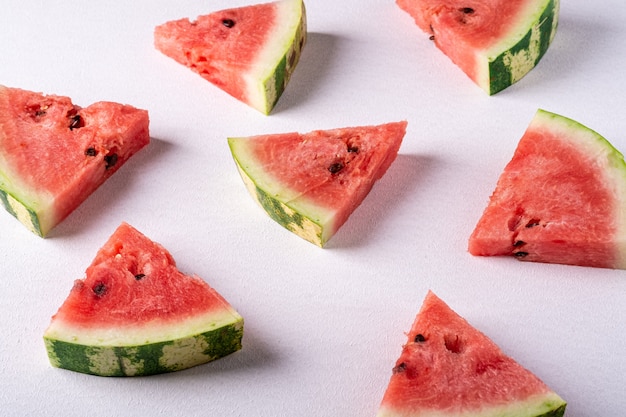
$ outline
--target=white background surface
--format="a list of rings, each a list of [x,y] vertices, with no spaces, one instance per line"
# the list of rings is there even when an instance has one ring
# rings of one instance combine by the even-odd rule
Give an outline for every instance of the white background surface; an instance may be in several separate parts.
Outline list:
[[[0,84],[70,97],[81,106],[104,99],[132,104],[150,111],[152,141],[44,240],[30,233],[7,213],[0,213],[0,405],[2,415],[109,416],[374,416],[408,330],[429,288],[568,401],[567,417],[622,417],[626,411],[626,306],[626,271],[524,263],[512,259],[477,258],[467,254],[467,240],[521,135],[539,107],[568,116],[601,133],[622,151],[626,151],[626,24],[622,1],[563,0],[557,37],[540,64],[522,81],[493,97],[487,96],[442,54],[391,0],[311,0],[307,3],[309,39],[291,82],[271,116],[265,116],[232,98],[152,48],[152,28],[165,21],[251,3],[243,1],[156,0],[87,2],[3,0],[0,16]],[[100,378],[50,367],[41,337],[51,318],[106,238],[125,220],[170,250],[182,271],[199,274],[226,297],[246,319],[243,350],[213,363],[177,373],[143,378]],[[281,228],[257,207],[243,186],[227,147],[226,137],[382,123],[408,119],[408,131],[395,164],[324,250],[318,248]]]

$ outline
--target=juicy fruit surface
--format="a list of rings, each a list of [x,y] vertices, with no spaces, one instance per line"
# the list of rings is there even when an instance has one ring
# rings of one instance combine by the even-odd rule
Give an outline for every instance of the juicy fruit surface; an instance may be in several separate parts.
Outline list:
[[[461,416],[505,416],[519,417],[562,416],[565,409],[565,402],[538,378],[502,352],[500,348],[486,336],[473,327],[433,293],[429,291],[408,335],[408,339],[397,362],[380,407],[378,417]]]
[[[433,0],[397,0],[398,6],[410,14],[421,29],[431,35],[437,47],[444,53],[474,81],[489,94],[494,94],[517,82],[535,67],[547,50],[555,35],[558,22],[559,0],[527,0],[514,2],[498,0],[483,1]]]
[[[43,94],[0,86],[0,193],[5,207],[35,233],[43,236],[78,206],[99,186],[114,173],[134,154],[150,142],[148,111],[117,103],[99,102],[84,108],[75,105],[66,97]]]
[[[479,1],[473,0],[461,2],[457,0],[397,0],[398,6],[409,13],[415,20],[416,24],[424,31],[435,35],[437,24],[443,24],[454,29],[465,43],[475,48],[486,49],[508,34],[511,23],[509,18],[515,17],[522,12],[527,1],[508,2],[498,1]],[[491,11],[497,7],[497,14]]]
[[[283,0],[279,1],[223,10],[199,17],[195,20],[183,19],[167,22],[155,28],[155,46],[161,52],[193,70],[204,78],[234,97],[267,114],[271,111],[286,86],[297,63],[306,38],[306,16],[303,0]]]
[[[98,252],[93,262],[87,269],[85,279],[76,281],[68,297],[53,318],[44,336],[51,361],[54,365],[74,370],[101,375],[147,374],[179,370],[215,359],[240,349],[243,329],[243,320],[224,298],[199,277],[186,275],[179,271],[169,252],[157,243],[153,242],[128,224],[123,223]],[[127,361],[125,366],[118,366],[121,361]]]
[[[624,256],[626,245],[626,226],[624,222],[626,207],[626,165],[621,154],[597,133],[565,117],[539,110],[521,139],[511,160],[502,172],[490,201],[469,240],[469,253],[486,256],[513,255],[520,260],[614,268],[625,268]]]
[[[91,265],[87,268],[85,280],[77,280],[63,306],[56,315],[56,319],[75,326],[95,326],[104,327],[135,326],[150,322],[165,323],[176,323],[183,319],[202,313],[221,310],[228,307],[228,303],[199,277],[186,275],[179,271],[174,260],[169,252],[159,244],[150,240],[128,224],[122,224],[98,252]]]
[[[361,203],[377,180],[382,177],[396,157],[406,130],[406,121],[374,126],[367,126],[315,131],[304,134],[294,133],[263,135],[245,138],[228,138],[232,154],[251,193],[272,218],[293,232],[322,247]]]

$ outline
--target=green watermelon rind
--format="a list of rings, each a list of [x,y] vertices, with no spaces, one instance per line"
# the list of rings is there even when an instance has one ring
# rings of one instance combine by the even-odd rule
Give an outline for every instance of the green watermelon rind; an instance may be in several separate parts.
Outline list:
[[[323,248],[330,238],[336,233],[367,195],[377,180],[381,178],[395,159],[406,129],[406,120],[382,125],[353,127],[321,131],[315,131],[302,135],[300,141],[305,147],[294,154],[315,161],[318,157],[306,152],[310,135],[312,144],[319,133],[324,137],[366,136],[366,142],[374,140],[377,144],[372,149],[373,154],[362,160],[360,169],[356,169],[357,175],[361,176],[360,180],[355,180],[356,186],[342,191],[343,195],[331,201],[320,198],[320,191],[317,187],[333,184],[340,187],[345,183],[342,178],[335,182],[329,179],[327,171],[322,180],[314,174],[317,182],[306,184],[307,189],[289,184],[289,180],[285,181],[280,171],[287,169],[307,176],[307,172],[301,172],[300,166],[292,167],[292,161],[285,161],[285,165],[276,171],[263,161],[265,157],[256,154],[257,150],[254,144],[257,139],[264,140],[268,137],[227,137],[229,147],[239,173],[250,195],[270,217],[286,229],[311,243]],[[326,157],[335,158],[339,157],[337,149],[328,154],[325,150],[316,150]],[[316,168],[308,168],[314,171],[319,168],[319,163]],[[294,132],[286,135],[300,135]],[[281,151],[284,155],[288,155],[287,151]]]
[[[243,318],[235,313],[229,322],[214,324],[214,328],[204,332],[162,341],[142,344],[130,344],[120,343],[108,344],[103,342],[99,345],[94,343],[85,344],[64,340],[51,334],[44,335],[44,340],[49,359],[53,366],[82,373],[100,376],[145,376],[180,371],[224,357],[241,349],[243,334]]]
[[[518,81],[531,71],[538,63],[547,51],[556,34],[560,5],[560,0],[547,0],[544,6],[538,9],[520,22],[519,29],[515,29],[512,35],[506,36],[503,40],[486,51],[482,60],[487,66],[479,72],[477,83],[490,95],[493,95],[505,89]]]
[[[0,154],[0,201],[5,209],[32,232],[40,237],[44,237],[88,198],[92,194],[136,152],[149,142],[148,124],[149,120],[147,111],[119,103],[100,101],[83,108],[73,105],[68,97],[49,95],[0,85],[0,92],[2,120],[0,124],[0,140],[3,150]],[[42,137],[30,135],[32,131],[27,127],[18,133],[13,130],[28,108],[22,109],[18,103],[25,97],[29,97],[39,104],[47,106],[54,105],[67,106],[70,111],[85,111],[78,115],[88,114],[96,120],[103,115],[109,115],[112,108],[120,112],[120,118],[130,114],[130,122],[126,127],[121,119],[109,127],[117,130],[115,137],[108,135],[108,128],[103,130],[107,133],[102,138],[119,151],[113,167],[106,167],[100,176],[79,175],[89,171],[89,164],[81,163],[65,164],[64,169],[72,174],[70,179],[58,181],[58,177],[49,173],[45,174],[58,182],[56,191],[51,191],[37,179],[37,174],[28,169],[35,164],[42,169],[53,169],[51,164],[37,162],[36,158],[24,163],[23,152],[15,149],[4,149],[7,141],[25,140],[26,150],[32,145],[37,150],[37,154],[41,155],[41,150],[33,139],[38,137],[41,143]],[[48,143],[58,145],[54,151],[46,150],[45,156],[52,152],[85,152],[74,148],[73,142],[67,142],[59,135],[50,138]],[[41,125],[51,129],[42,136],[56,135],[58,126],[55,121],[54,126],[47,123]],[[100,156],[91,160],[106,163],[106,152],[100,152]],[[99,133],[93,133],[90,137],[98,142],[101,138]],[[120,136],[130,136],[124,140]],[[121,128],[128,128],[124,133]]]
[[[376,417],[563,417],[567,403],[559,395],[530,371],[505,354],[496,344],[429,290],[409,332],[405,333],[408,339],[393,369],[391,378]]]
[[[592,164],[602,171],[605,185],[610,188],[616,201],[616,212],[612,220],[616,222],[616,231],[614,235],[616,240],[616,257],[615,264],[611,266],[616,269],[626,269],[626,162],[622,153],[617,149],[604,137],[594,130],[570,118],[538,108],[538,110],[528,129],[541,128],[567,136],[580,150],[581,154],[588,155],[593,159]]]
[[[0,188],[0,201],[5,209],[13,216],[31,231],[40,237],[44,237],[47,231],[42,228],[37,212],[31,208],[26,204],[23,203],[11,193],[4,189]]]
[[[569,146],[574,148],[585,165],[593,167],[600,183],[608,190],[613,200],[606,202],[615,208],[611,215],[604,216],[598,221],[612,225],[613,232],[609,235],[601,237],[605,245],[613,245],[610,258],[583,258],[572,254],[578,252],[567,251],[567,258],[560,258],[552,255],[549,259],[542,257],[540,262],[546,262],[622,269],[626,269],[626,164],[623,154],[618,150],[604,137],[592,129],[572,119],[539,108],[524,134],[533,133],[559,138]],[[469,252],[477,256],[498,256],[515,255],[516,248],[509,238],[498,238],[488,237],[490,233],[498,234],[489,223],[492,209],[497,206],[498,197],[492,196],[469,240]],[[577,236],[576,240],[569,241],[579,248],[587,243],[585,236]],[[516,258],[521,261],[539,261],[530,255]],[[497,183],[506,181],[504,171]],[[588,222],[590,220],[586,217],[580,221]],[[502,231],[508,236],[510,230]]]
[[[527,399],[516,402],[498,406],[491,406],[487,405],[477,410],[465,410],[454,413],[449,410],[432,410],[428,411],[424,410],[420,410],[419,417],[500,417],[504,416],[509,417],[563,417],[566,409],[567,403],[557,394],[553,392],[549,392],[544,394],[540,394]],[[412,417],[416,414],[409,410],[406,411],[398,410],[388,407],[382,407],[375,417]]]
[[[539,128],[553,131],[560,130],[560,134],[565,135],[571,140],[576,142],[577,146],[587,148],[580,151],[583,153],[601,150],[606,157],[612,168],[617,168],[619,173],[623,173],[622,177],[626,179],[626,163],[624,160],[624,155],[616,148],[603,136],[596,131],[570,118],[542,109],[538,109],[535,116],[528,129],[531,130],[538,126]]]
[[[259,175],[252,175],[248,172],[250,168],[243,160],[242,155],[245,154],[245,149],[236,145],[239,143],[243,144],[245,138],[228,138],[229,146],[239,172],[242,179],[250,194],[260,207],[264,209],[268,216],[286,229],[308,241],[320,247],[324,246],[330,237],[330,227],[324,228],[320,219],[321,215],[325,210],[321,207],[314,207],[310,205],[307,209],[297,208],[291,205],[285,203],[276,198],[276,190],[270,191],[269,188],[255,182],[253,178],[260,178]]]
[[[267,115],[271,112],[286,88],[299,61],[303,47],[306,42],[307,34],[306,8],[302,0],[277,2],[279,22],[288,22],[288,24],[277,24],[277,32],[270,35],[270,40],[259,53],[259,57],[251,70],[244,76],[246,80],[248,101],[252,107]]]
[[[55,214],[49,209],[51,196],[48,193],[35,190],[23,183],[17,174],[16,174],[9,168],[9,164],[6,157],[0,155],[0,166],[3,168],[0,171],[0,201],[5,210],[20,222],[29,230],[40,237],[45,237],[48,232],[59,222],[54,218]]]

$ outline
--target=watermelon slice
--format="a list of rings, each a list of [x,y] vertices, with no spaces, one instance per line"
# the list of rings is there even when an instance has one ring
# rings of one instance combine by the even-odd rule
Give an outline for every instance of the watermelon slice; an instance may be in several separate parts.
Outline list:
[[[502,172],[488,205],[469,239],[470,254],[484,256],[511,255],[520,260],[599,267],[626,269],[626,164],[622,155],[605,139],[597,133],[570,119],[539,109],[520,141],[511,160]]]
[[[52,366],[102,376],[141,376],[181,370],[220,358],[240,349],[243,332],[243,319],[224,298],[199,277],[185,275],[178,270],[170,253],[160,245],[152,241],[128,224],[122,223],[100,250],[86,272],[86,278],[76,281],[68,297],[53,318],[43,337]]]
[[[533,374],[501,351],[499,347],[485,335],[473,327],[433,293],[429,291],[408,335],[408,340],[395,366],[387,389],[376,417],[562,417],[567,403]]]
[[[519,80],[535,67],[546,52],[556,33],[560,0],[494,0],[489,2],[473,0],[396,0],[398,5],[415,19],[416,24],[424,31],[429,34],[437,47],[444,53],[479,86],[491,95],[503,90]]]
[[[232,96],[265,114],[269,114],[282,94],[299,60],[306,37],[306,15],[303,0],[280,0],[273,2],[223,10],[200,16],[194,21],[183,19],[168,22],[156,27],[154,35],[156,48],[167,56],[188,67]]]
[[[128,160],[134,154],[150,142],[148,111],[117,103],[99,102],[84,108],[74,105],[68,97],[42,94],[4,86],[0,86],[0,200],[6,209],[36,234],[44,236],[55,226],[65,218]]]
[[[376,181],[381,178],[395,159],[405,133],[407,123],[403,121],[375,126],[367,126],[315,131],[305,134],[295,133],[274,134],[249,137],[228,138],[229,146],[242,178],[250,193],[274,220],[292,232],[321,247],[333,236],[367,195]]]

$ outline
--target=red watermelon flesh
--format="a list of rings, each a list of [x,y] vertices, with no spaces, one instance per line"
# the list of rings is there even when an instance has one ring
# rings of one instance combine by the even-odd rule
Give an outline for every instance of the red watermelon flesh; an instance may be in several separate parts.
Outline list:
[[[222,296],[198,276],[185,274],[180,271],[170,253],[161,245],[152,241],[130,225],[122,223],[100,250],[86,272],[86,277],[75,282],[70,294],[54,316],[44,336],[51,361],[59,367],[100,375],[131,375],[151,374],[182,369],[212,360],[239,349],[243,330],[243,319]],[[135,365],[107,365],[107,355],[113,355],[117,362],[126,361]],[[174,347],[185,354],[177,359]]]
[[[407,122],[403,121],[374,126],[365,126],[313,131],[308,133],[292,133],[261,135],[243,138],[229,138],[229,145],[241,174],[250,192],[271,217],[286,228],[321,247],[333,236],[365,198],[377,180],[383,176],[396,157],[406,131]]]
[[[408,339],[396,364],[377,416],[382,417],[498,417],[502,416],[517,417],[558,417],[564,414],[566,403],[542,381],[507,355],[490,339],[472,326],[432,292],[429,291],[408,335]]]
[[[468,45],[479,48],[484,48],[489,46],[498,39],[506,35],[511,24],[510,20],[522,12],[528,1],[505,2],[499,1],[466,1],[462,3],[452,0],[397,0],[397,4],[414,18],[416,23],[423,31],[434,34],[435,26],[440,23],[443,27],[462,32],[462,41]],[[484,13],[497,6],[497,13]]]
[[[626,268],[626,164],[621,153],[599,134],[572,120],[540,109],[523,135],[511,160],[504,169],[486,208],[469,240],[469,251],[474,255],[490,256],[511,255],[521,260],[610,268]]]
[[[302,0],[280,0],[274,2],[221,10],[198,17],[194,22],[186,18],[167,22],[155,28],[155,47],[165,55],[186,66],[229,94],[268,115],[282,93],[297,63],[306,38],[306,15]]]
[[[490,94],[494,94],[516,82],[529,72],[539,61],[547,50],[555,35],[558,22],[559,0],[522,0],[518,1],[498,0],[396,0],[398,6],[414,18],[416,24],[425,32],[429,34],[437,47],[444,53],[478,85]]]
[[[170,253],[158,243],[152,241],[128,224],[124,223],[115,232],[98,252],[91,265],[87,268],[85,280],[78,280],[64,304],[55,317],[69,326],[101,327],[119,328],[140,326],[148,322],[170,325],[178,325],[180,321],[194,316],[222,310],[229,304],[202,280],[197,276],[188,277],[178,270],[175,262]]]
[[[49,95],[0,86],[0,192],[5,207],[37,234],[44,236],[79,205],[134,154],[149,143],[149,119],[147,111],[112,102],[99,102],[84,108],[74,105],[68,97]]]

